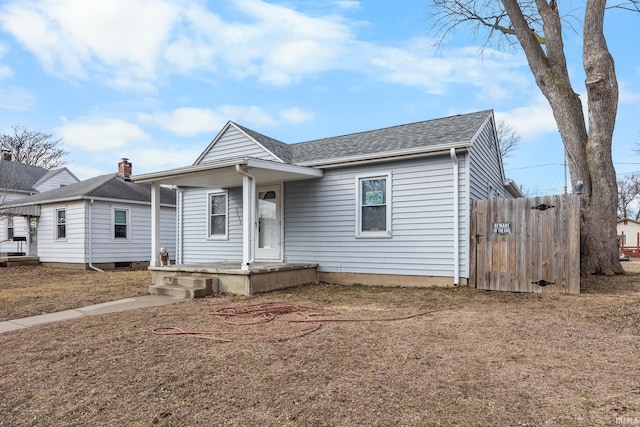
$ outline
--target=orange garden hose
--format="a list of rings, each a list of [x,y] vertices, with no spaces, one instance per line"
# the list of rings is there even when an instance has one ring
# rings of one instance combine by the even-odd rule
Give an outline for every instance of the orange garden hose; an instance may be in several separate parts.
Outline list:
[[[270,332],[240,331],[186,331],[177,326],[161,327],[155,329],[151,332],[158,335],[188,335],[193,337],[221,342],[240,342],[244,343],[267,342],[279,342],[299,338],[312,333],[320,329],[324,323],[333,322],[364,322],[397,321],[428,315],[436,312],[455,309],[454,307],[435,309],[404,316],[385,318],[359,318],[351,319],[329,318],[325,316],[338,314],[334,310],[278,303],[266,303],[237,307],[221,308],[208,314],[222,319],[227,324],[238,326],[246,326],[266,323],[278,320],[289,323],[311,323],[309,326],[290,334],[280,335]],[[290,315],[296,315],[296,319],[279,319],[279,316]]]

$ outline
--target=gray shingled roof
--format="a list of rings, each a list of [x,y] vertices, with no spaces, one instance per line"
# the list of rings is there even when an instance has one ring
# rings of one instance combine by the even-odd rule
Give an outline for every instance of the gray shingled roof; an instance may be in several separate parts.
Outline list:
[[[6,160],[2,160],[0,163],[0,189],[11,190],[18,192],[36,192],[34,187],[36,183],[50,171],[41,167]]]
[[[103,175],[51,190],[31,196],[19,199],[11,203],[7,203],[5,207],[42,204],[66,200],[71,200],[97,198],[105,198],[125,201],[145,202],[150,203],[151,197],[150,184],[138,184],[131,181],[126,181],[114,173],[111,174]],[[175,191],[161,186],[160,193],[160,204],[175,205],[176,202]]]
[[[293,150],[291,145],[285,143],[259,133],[243,126],[233,123],[239,128],[249,135],[253,139],[258,142],[285,162],[287,163],[291,163]]]
[[[292,144],[293,152],[293,163],[328,160],[362,155],[396,151],[426,147],[435,147],[443,145],[470,143],[473,137],[493,111],[485,110],[478,112],[401,125],[369,131]]]

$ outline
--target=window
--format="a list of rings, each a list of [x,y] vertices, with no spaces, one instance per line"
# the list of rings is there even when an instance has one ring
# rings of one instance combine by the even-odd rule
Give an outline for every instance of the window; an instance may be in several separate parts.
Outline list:
[[[57,209],[56,211],[57,227],[56,238],[59,239],[65,239],[66,237],[66,209]]]
[[[356,177],[357,193],[357,222],[356,237],[391,237],[391,174],[387,173],[383,175],[360,177]]]
[[[124,209],[114,209],[113,213],[114,223],[114,239],[127,239],[128,235],[127,231],[128,221],[128,211]]]
[[[209,215],[208,236],[214,238],[227,238],[227,233],[228,201],[227,192],[218,192],[216,193],[209,193]]]
[[[7,240],[11,240],[14,236],[14,218],[12,217],[7,217]]]

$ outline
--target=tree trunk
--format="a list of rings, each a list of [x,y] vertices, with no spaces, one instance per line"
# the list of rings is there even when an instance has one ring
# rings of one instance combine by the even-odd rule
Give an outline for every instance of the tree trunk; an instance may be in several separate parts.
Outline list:
[[[583,63],[586,75],[586,85],[588,98],[589,131],[586,146],[587,161],[591,178],[590,192],[584,195],[582,211],[584,232],[584,238],[581,243],[581,273],[612,274],[624,272],[619,261],[617,242],[617,206],[618,194],[616,177],[612,159],[612,140],[617,112],[618,96],[618,89],[613,58],[609,52],[603,32],[603,28],[606,0],[589,0],[586,7],[583,37]]]
[[[589,131],[585,123],[581,101],[571,85],[565,59],[560,19],[557,9],[545,0],[535,0],[542,20],[546,45],[546,53],[529,27],[517,0],[502,0],[539,88],[550,104],[567,153],[573,185],[579,181],[583,182],[581,226],[581,274],[615,274],[624,272],[619,262],[616,236],[617,184],[611,154],[611,146],[617,108],[618,92],[614,66],[603,33],[604,11],[606,0],[588,0],[585,13],[583,59],[587,80],[589,120]]]

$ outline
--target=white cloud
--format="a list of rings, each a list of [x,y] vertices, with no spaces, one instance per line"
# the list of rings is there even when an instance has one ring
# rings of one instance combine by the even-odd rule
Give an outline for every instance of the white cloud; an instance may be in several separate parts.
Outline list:
[[[312,112],[304,111],[303,109],[296,107],[290,107],[292,108],[287,108],[280,111],[280,116],[288,122],[292,123],[297,124],[309,121],[313,116]]]
[[[0,109],[11,111],[25,111],[31,109],[35,102],[35,97],[33,93],[26,89],[17,87],[0,87]]]
[[[282,5],[259,0],[233,0],[230,4],[231,18],[218,13],[206,3],[174,2],[167,0],[113,0],[97,4],[83,0],[15,0],[0,8],[0,25],[38,58],[49,73],[66,78],[97,80],[121,90],[152,92],[174,75],[188,75],[205,81],[252,78],[267,84],[279,86],[294,84],[309,76],[332,70],[355,72],[377,80],[419,89],[432,94],[446,94],[454,84],[472,85],[481,90],[480,96],[501,100],[510,96],[509,87],[522,84],[526,63],[521,55],[510,55],[485,49],[482,58],[477,48],[451,49],[439,56],[434,50],[432,41],[424,37],[417,37],[392,46],[358,41],[352,30],[363,24],[335,15],[313,15]],[[345,10],[360,7],[358,1],[340,1],[333,3]]]
[[[11,3],[4,7],[0,16],[0,23],[5,31],[10,32],[20,43],[34,54],[48,72],[58,76],[85,79],[96,75],[105,79],[113,86],[135,87],[134,82],[156,81],[156,63],[177,14],[177,7],[170,2],[161,0],[113,0],[98,3],[81,0],[43,0]]]
[[[339,0],[341,1],[336,1],[335,4],[339,7],[343,9],[359,9],[361,6],[359,1],[347,0]]]
[[[208,133],[217,132],[228,121],[222,115],[210,109],[194,108],[185,107],[176,109],[169,112],[163,112],[151,114],[140,114],[139,118],[142,122],[151,123],[161,128],[168,130],[177,135],[182,136],[190,136],[202,133]]]
[[[9,67],[5,65],[0,64],[0,80],[10,77],[13,75],[13,70]],[[0,59],[2,59],[6,54],[8,50],[6,46],[4,44],[0,43]]]
[[[268,113],[256,106],[246,106],[224,105],[219,108],[220,113],[232,120],[242,125],[264,127],[271,127],[276,125],[277,121]]]
[[[619,89],[619,103],[637,103],[640,99],[640,94],[638,91],[634,91],[628,83],[621,79],[618,81]]]
[[[62,137],[64,145],[68,148],[73,149],[78,149],[91,152],[112,151],[117,149],[117,156],[124,157],[128,157],[127,152],[130,146],[136,143],[144,142],[149,139],[148,135],[137,126],[119,119],[101,118],[90,118],[79,121],[66,123],[55,130],[56,135]]]
[[[176,74],[199,74],[215,78],[230,77],[242,79],[251,76],[269,84],[282,85],[298,81],[302,76],[333,68],[340,63],[344,44],[352,38],[349,26],[336,16],[312,17],[286,7],[257,0],[235,0],[235,6],[242,16],[241,21],[225,20],[200,4],[173,2],[166,0],[112,0],[98,4],[81,0],[33,0],[25,2],[16,1],[6,4],[0,11],[0,25],[34,55],[48,72],[59,77],[77,79],[99,79],[113,87],[124,90],[152,91],[169,76]],[[226,75],[213,75],[220,69],[225,70]]]
[[[383,47],[363,43],[359,51],[368,52],[369,67],[359,66],[363,70],[370,69],[369,73],[373,78],[404,86],[420,88],[428,93],[440,95],[449,92],[453,85],[475,86],[481,90],[480,96],[490,96],[492,100],[507,99],[511,94],[507,87],[526,85],[528,81],[521,69],[527,62],[520,56],[484,49],[483,53],[476,47],[453,48],[439,54],[434,49],[434,41],[424,37],[416,37],[398,47]]]
[[[518,134],[525,140],[532,140],[547,133],[558,133],[557,125],[550,107],[542,96],[540,95],[535,97],[534,102],[528,106],[515,108],[510,110],[495,113],[497,122],[503,120],[507,124]]]
[[[273,127],[282,122],[258,106],[228,105],[221,106],[214,110],[201,108],[187,107],[180,108],[165,112],[158,112],[150,114],[144,113],[139,114],[138,118],[141,123],[150,124],[169,131],[179,136],[193,136],[201,134],[215,134],[230,120],[246,126],[267,127]],[[279,113],[279,117],[288,123],[300,123],[311,119],[311,114],[297,107],[283,109]]]

